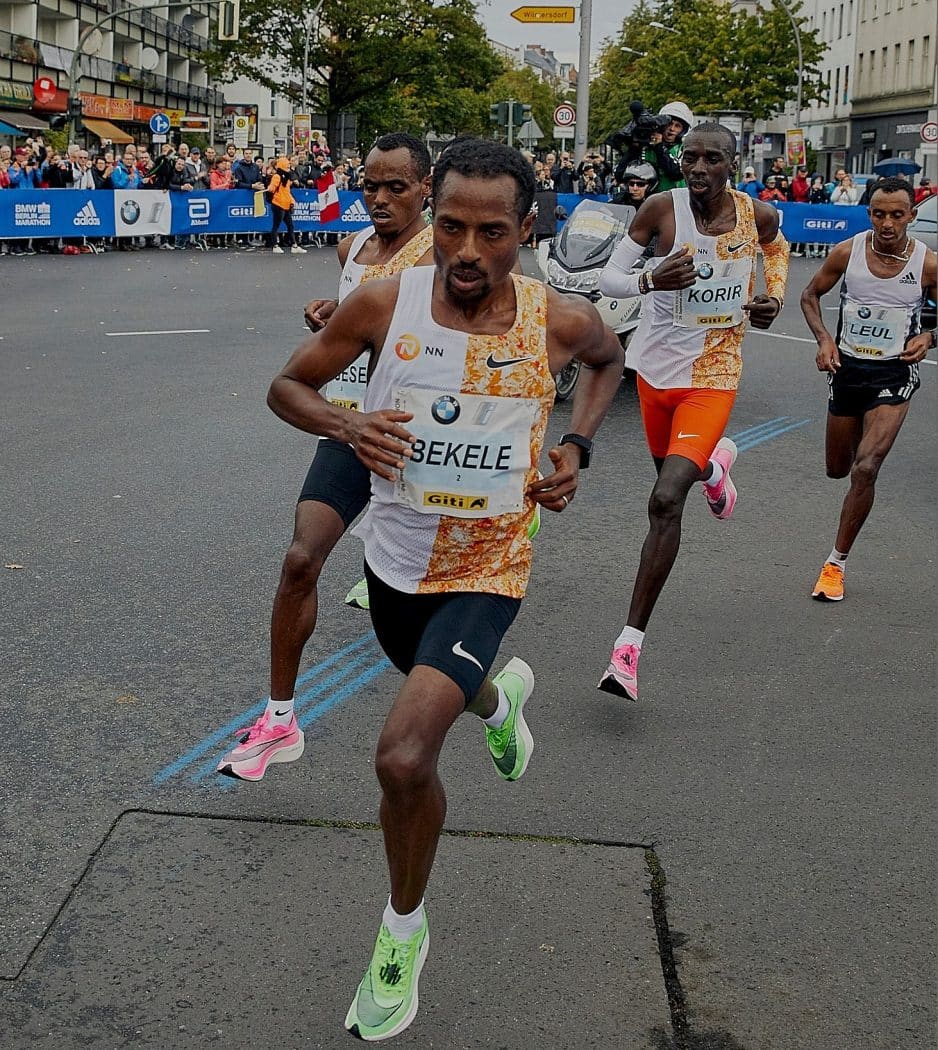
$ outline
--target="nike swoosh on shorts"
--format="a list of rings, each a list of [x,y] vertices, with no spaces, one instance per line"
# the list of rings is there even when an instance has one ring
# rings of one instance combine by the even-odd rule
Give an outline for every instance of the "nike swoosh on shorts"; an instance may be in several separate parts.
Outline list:
[[[454,654],[463,658],[475,664],[480,670],[484,672],[484,669],[478,659],[474,656],[466,651],[462,646],[462,642],[461,640],[453,645],[452,650]]]

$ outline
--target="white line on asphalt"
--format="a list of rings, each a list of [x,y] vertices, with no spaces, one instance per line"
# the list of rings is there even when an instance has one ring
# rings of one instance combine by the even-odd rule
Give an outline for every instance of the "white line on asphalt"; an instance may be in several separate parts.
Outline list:
[[[189,330],[163,330],[151,331],[109,332],[103,333],[107,336],[115,337],[116,336],[149,336],[170,335],[193,334],[205,334],[211,331],[207,329],[193,329]]]
[[[814,339],[799,337],[767,331],[761,331],[750,329],[749,334],[772,337],[773,338],[806,343],[815,343]],[[933,365],[938,364],[938,361],[926,358],[919,363]]]

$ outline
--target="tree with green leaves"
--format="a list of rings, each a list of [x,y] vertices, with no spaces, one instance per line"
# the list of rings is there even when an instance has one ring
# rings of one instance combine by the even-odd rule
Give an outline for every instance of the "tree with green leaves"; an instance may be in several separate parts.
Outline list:
[[[796,98],[798,75],[797,51],[792,27],[782,4],[775,0],[751,14],[716,0],[668,0],[656,5],[643,0],[623,22],[618,37],[608,44],[599,58],[600,75],[591,82],[590,141],[601,141],[629,121],[629,103],[638,97],[653,111],[670,101],[682,100],[698,115],[723,110],[745,111],[754,119],[770,119]],[[799,26],[803,51],[803,103],[823,99],[825,90],[817,65],[827,49],[817,30],[810,30],[801,14],[801,0],[788,4]],[[650,26],[652,20],[674,28],[675,33]]]
[[[387,131],[408,131],[421,135],[431,128],[439,132],[480,131],[487,127],[486,90],[504,69],[504,62],[490,46],[471,0],[325,0],[310,25],[314,7],[306,0],[282,0],[274,5],[264,0],[241,0],[239,41],[215,43],[203,56],[211,76],[223,82],[244,76],[297,103],[301,101],[304,51],[309,39],[309,63],[307,75],[307,109],[326,114],[328,140],[335,144],[340,112],[353,112],[357,115],[360,140],[365,143]]]

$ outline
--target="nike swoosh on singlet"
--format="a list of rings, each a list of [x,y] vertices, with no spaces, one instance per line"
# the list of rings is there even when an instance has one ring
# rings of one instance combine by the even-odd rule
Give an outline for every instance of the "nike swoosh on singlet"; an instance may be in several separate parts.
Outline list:
[[[460,640],[452,646],[452,651],[454,654],[463,658],[475,664],[478,668],[484,672],[484,669],[476,657],[464,650],[462,646],[462,640]]]
[[[534,356],[527,356],[500,361],[495,359],[494,354],[490,354],[486,363],[488,368],[495,369],[507,367],[521,363],[535,360]]]
[[[731,253],[734,253],[749,244],[750,242],[747,240],[732,246],[728,246],[727,250]]]

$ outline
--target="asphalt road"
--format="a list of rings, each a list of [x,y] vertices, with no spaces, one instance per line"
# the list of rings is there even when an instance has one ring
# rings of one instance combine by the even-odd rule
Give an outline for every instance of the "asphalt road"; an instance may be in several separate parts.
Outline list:
[[[700,496],[688,502],[681,556],[652,621],[643,654],[641,703],[627,704],[594,689],[628,604],[654,471],[643,442],[633,388],[624,383],[571,509],[543,523],[529,596],[502,649],[533,664],[538,685],[529,715],[538,750],[521,784],[497,782],[470,717],[456,727],[441,763],[449,795],[448,830],[427,898],[435,940],[421,988],[421,1011],[402,1046],[570,1047],[885,1050],[935,1046],[935,366],[932,360],[879,486],[877,505],[849,561],[847,600],[837,606],[811,602],[810,588],[831,545],[845,484],[823,476],[825,389],[796,299],[817,262],[793,259],[789,303],[772,332],[747,336],[745,373],[730,428],[742,451],[734,473],[741,499],[730,523],[712,521]],[[307,754],[251,786],[214,777],[213,762],[266,694],[269,610],[312,442],[275,419],[263,404],[269,381],[303,335],[301,304],[336,287],[334,252],[319,249],[304,256],[157,253],[1,259],[0,702],[6,742],[0,772],[0,1030],[4,1046],[234,1045],[344,1046],[343,1013],[366,961],[386,891],[371,754],[398,675],[386,669],[365,616],[340,604],[360,572],[361,545],[346,537],[323,574],[319,628],[306,653],[301,690]],[[549,437],[563,433],[571,407],[557,406]]]

